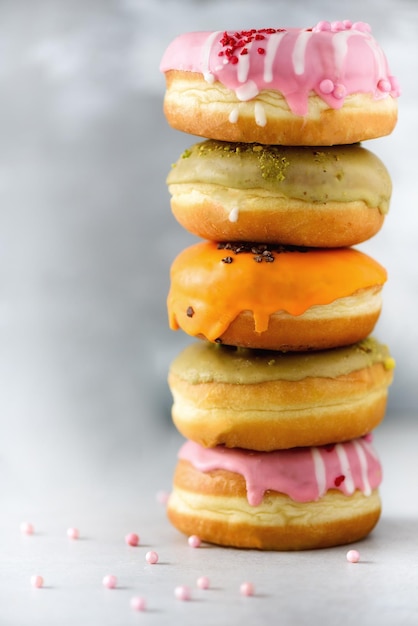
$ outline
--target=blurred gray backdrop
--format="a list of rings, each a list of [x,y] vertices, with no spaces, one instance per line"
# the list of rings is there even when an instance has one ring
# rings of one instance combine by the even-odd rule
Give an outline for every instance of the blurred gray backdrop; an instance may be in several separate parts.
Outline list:
[[[310,26],[323,19],[349,19],[369,22],[403,88],[398,125],[392,136],[366,143],[384,161],[392,176],[394,188],[391,210],[381,233],[361,247],[388,268],[389,281],[385,288],[383,312],[375,334],[390,347],[397,362],[395,381],[391,389],[387,420],[414,416],[418,402],[417,322],[417,192],[418,4],[415,0],[293,1],[91,0],[0,0],[0,412],[2,460],[42,457],[52,446],[80,455],[101,454],[106,458],[116,450],[139,451],[172,426],[169,419],[171,398],[165,381],[170,361],[191,339],[168,329],[165,303],[169,282],[169,265],[176,254],[195,239],[183,231],[171,215],[165,178],[174,159],[196,139],[171,129],[164,120],[162,106],[165,84],[157,66],[165,48],[176,35],[186,31],[275,26]]]

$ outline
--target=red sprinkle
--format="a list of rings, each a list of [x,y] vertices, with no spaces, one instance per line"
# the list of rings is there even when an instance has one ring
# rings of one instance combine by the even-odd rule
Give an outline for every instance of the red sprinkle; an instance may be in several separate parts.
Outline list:
[[[336,477],[334,483],[336,487],[340,486],[343,481],[345,480],[345,476],[344,475],[340,475]]]
[[[280,32],[285,29],[276,29],[270,28],[268,29],[257,29],[245,30],[238,32],[234,32],[232,35],[225,31],[219,41],[224,50],[219,51],[218,56],[226,56],[232,64],[236,64],[239,60],[234,53],[241,49],[240,55],[244,55],[248,54],[248,49],[244,47],[254,41],[261,41],[266,39],[266,34],[273,34],[277,32]],[[257,52],[261,55],[265,54],[265,48],[258,48]]]

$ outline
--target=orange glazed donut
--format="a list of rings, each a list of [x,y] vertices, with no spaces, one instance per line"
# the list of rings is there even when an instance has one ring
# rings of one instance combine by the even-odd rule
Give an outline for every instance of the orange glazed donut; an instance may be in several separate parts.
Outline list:
[[[174,128],[195,135],[220,140],[289,145],[327,145],[352,143],[389,134],[394,128],[397,118],[397,98],[400,93],[396,79],[390,73],[385,55],[371,34],[369,24],[345,22],[321,22],[312,28],[271,28],[221,32],[197,32],[180,35],[170,44],[162,58],[160,69],[165,74],[167,87],[164,103],[165,117]]]
[[[174,261],[171,268],[171,284],[167,302],[170,328],[180,328],[190,335],[214,342],[243,347],[290,351],[317,350],[351,344],[363,339],[372,332],[381,310],[381,290],[386,278],[386,271],[372,258],[352,248],[323,249],[270,246],[259,244],[201,242],[183,250]]]
[[[169,519],[176,528],[187,535],[196,534],[204,541],[226,546],[270,550],[297,550],[329,547],[362,539],[373,529],[380,516],[381,506],[378,490],[381,480],[381,467],[375,452],[366,437],[333,446],[296,448],[270,452],[258,452],[220,447],[208,449],[190,441],[185,443],[180,451],[167,510]]]
[[[373,236],[381,227],[389,206],[392,185],[390,177],[384,165],[373,153],[358,145],[322,148],[314,147],[268,146],[208,140],[194,145],[183,153],[171,170],[167,179],[173,214],[184,228],[202,238],[217,241],[255,241],[319,247],[338,247],[355,245]]]
[[[262,351],[216,345],[205,341],[195,342],[182,351],[172,362],[169,373],[169,386],[173,396],[172,417],[177,430],[185,437],[207,447],[220,445],[264,451],[304,446],[314,446],[345,441],[362,436],[372,431],[384,418],[389,384],[392,383],[394,363],[386,347],[370,337],[349,347],[313,352],[294,352]]]

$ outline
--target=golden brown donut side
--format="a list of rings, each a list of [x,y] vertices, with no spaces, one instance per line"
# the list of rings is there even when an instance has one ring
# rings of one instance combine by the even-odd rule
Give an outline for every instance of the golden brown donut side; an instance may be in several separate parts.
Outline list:
[[[267,330],[262,333],[256,333],[253,314],[249,311],[243,311],[232,321],[226,331],[219,336],[218,340],[221,344],[257,349],[288,351],[322,350],[355,343],[367,337],[374,329],[381,312],[380,296],[381,288],[370,288],[347,298],[342,298],[326,306],[317,305],[310,311],[298,316],[292,316],[282,312],[272,313]],[[350,302],[354,309],[350,310]]]
[[[167,514],[172,524],[185,535],[198,534],[202,540],[220,545],[241,548],[252,548],[266,550],[297,550],[323,548],[359,541],[372,531],[380,516],[381,508],[378,491],[374,490],[370,496],[365,496],[358,490],[351,496],[346,496],[334,490],[329,491],[319,501],[304,503],[295,502],[285,495],[270,491],[265,496],[261,505],[253,508],[247,503],[245,481],[240,475],[222,470],[205,473],[195,470],[189,462],[180,460],[175,470],[173,490],[168,503]]]
[[[348,96],[342,109],[332,109],[320,98],[314,94],[309,97],[309,113],[303,117],[294,115],[279,92],[264,90],[248,102],[239,101],[234,92],[223,86],[220,82],[208,83],[200,73],[170,69],[166,74],[166,92],[164,102],[164,113],[169,124],[174,128],[193,135],[226,141],[268,144],[319,146],[328,146],[354,143],[387,135],[393,131],[397,121],[397,101],[392,98],[377,100],[367,94],[357,94]],[[256,122],[257,114],[255,110],[259,104],[263,109],[266,121],[264,127]],[[229,121],[230,116],[238,109],[238,116],[236,122]]]
[[[380,230],[384,221],[384,215],[376,208],[370,208],[359,202],[343,206],[336,203],[329,203],[325,206],[307,207],[297,201],[270,202],[262,199],[264,206],[262,213],[256,210],[240,211],[238,221],[232,221],[225,210],[225,204],[217,203],[213,196],[201,194],[194,188],[189,194],[186,190],[171,199],[171,208],[178,222],[191,233],[210,240],[223,241],[262,241],[268,243],[281,243],[289,245],[299,245],[319,247],[339,247],[355,245],[370,238]],[[241,207],[238,199],[229,210],[234,211],[234,207]]]
[[[386,369],[382,362],[335,378],[325,377],[308,377],[297,381],[277,380],[252,384],[231,384],[215,382],[191,384],[171,371],[169,375],[169,384],[174,400],[172,415],[175,426],[182,435],[206,447],[221,445],[264,451],[302,446],[314,446],[344,441],[362,436],[372,431],[383,419],[386,407],[388,387],[392,381],[394,371]]]

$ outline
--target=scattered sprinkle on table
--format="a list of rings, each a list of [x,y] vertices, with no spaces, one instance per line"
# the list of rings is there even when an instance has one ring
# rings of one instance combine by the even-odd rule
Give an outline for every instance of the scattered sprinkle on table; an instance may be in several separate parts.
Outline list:
[[[136,596],[131,598],[130,605],[133,610],[140,611],[144,611],[146,608],[146,603],[144,598],[142,597]]]
[[[145,557],[148,564],[154,564],[158,563],[159,557],[156,551],[150,551],[148,552],[147,552]]]
[[[38,575],[33,575],[30,580],[31,585],[36,588],[40,588],[43,587],[44,583],[44,580],[42,576]]]
[[[360,553],[356,550],[353,549],[348,551],[346,557],[348,562],[353,563],[357,563],[360,559]]]
[[[20,530],[22,534],[31,535],[34,533],[34,528],[32,524],[28,522],[22,522],[20,525]]]
[[[139,545],[140,540],[139,536],[135,533],[128,533],[125,537],[125,541],[127,545],[135,547]]]
[[[166,505],[168,501],[170,495],[169,492],[162,490],[161,490],[157,492],[156,496],[157,502],[159,502],[161,504]]]
[[[199,548],[201,545],[201,539],[196,535],[192,535],[188,537],[188,543],[190,547],[195,548]]]
[[[175,592],[174,592],[176,599],[183,601],[187,601],[191,599],[191,591],[189,587],[185,585],[180,585],[175,588]]]
[[[240,586],[240,594],[244,596],[253,596],[254,594],[254,587],[253,583],[249,582],[243,582]]]
[[[104,584],[102,585],[109,589],[113,589],[116,588],[117,584],[117,580],[116,576],[112,575],[106,575],[103,579],[102,583]]]
[[[201,589],[209,589],[210,585],[210,583],[209,578],[205,576],[202,576],[197,579],[197,587]]]

